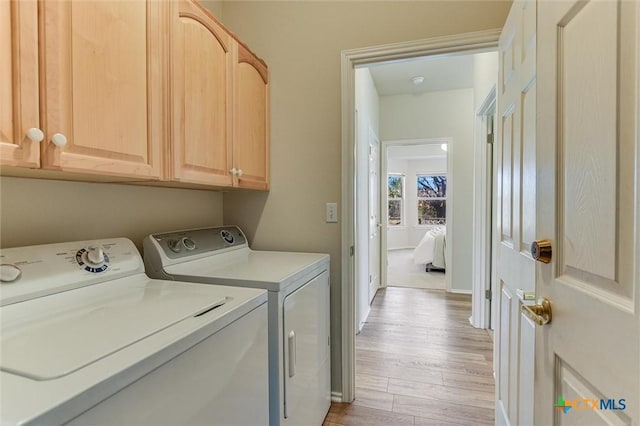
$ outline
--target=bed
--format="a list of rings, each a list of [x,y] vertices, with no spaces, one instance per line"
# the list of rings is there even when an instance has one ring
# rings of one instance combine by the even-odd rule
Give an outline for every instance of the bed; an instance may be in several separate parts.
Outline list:
[[[439,226],[428,230],[414,251],[413,257],[415,265],[426,264],[425,271],[438,270],[444,271],[446,268],[445,256],[446,240],[446,228],[443,226]]]

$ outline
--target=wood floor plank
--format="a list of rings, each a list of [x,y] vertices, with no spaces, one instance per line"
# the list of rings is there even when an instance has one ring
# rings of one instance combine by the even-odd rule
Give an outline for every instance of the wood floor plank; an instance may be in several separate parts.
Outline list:
[[[414,417],[410,415],[388,411],[369,408],[352,404],[333,403],[323,425],[334,423],[338,425],[353,426],[413,426],[414,422]]]
[[[388,341],[399,340],[407,342],[407,338],[411,339],[415,339],[421,342],[447,344],[463,344],[461,345],[476,344],[481,345],[484,347],[491,348],[493,343],[487,334],[466,328],[460,329],[440,329],[421,327],[404,327],[400,326],[390,327],[385,323],[366,323],[371,327],[364,327],[358,337],[364,339],[383,339]]]
[[[356,398],[352,404],[388,411],[392,411],[393,401],[393,394],[383,391],[376,391],[360,387],[356,387]]]
[[[401,354],[418,355],[416,356],[424,355],[427,357],[439,357],[442,359],[449,359],[452,357],[465,357],[470,361],[476,360],[482,362],[487,362],[481,352],[465,352],[462,350],[449,350],[442,347],[438,347],[437,350],[431,351],[434,348],[426,347],[423,345],[415,346],[411,344],[397,344],[382,342],[374,342],[363,340],[356,342],[356,350],[364,349],[374,351],[378,351],[390,353]]]
[[[416,416],[414,419],[414,425],[417,426],[458,426],[461,424],[457,422],[450,422],[450,421],[430,419]]]
[[[389,378],[377,375],[373,375],[363,374],[358,372],[356,375],[356,380],[357,386],[363,388],[377,391],[386,392],[387,390]]]
[[[389,381],[388,392],[393,394],[444,401],[455,401],[456,403],[474,407],[492,409],[495,405],[493,392],[465,389],[421,382],[391,378]]]
[[[465,337],[472,337],[479,340],[493,341],[485,331],[469,327],[457,327],[453,329],[430,327],[425,324],[405,326],[391,322],[366,322],[366,325],[359,336],[365,336],[369,333],[387,333],[402,334],[406,336],[422,335],[426,336],[447,337],[454,337],[458,336]]]
[[[394,395],[394,403],[393,408],[394,412],[412,415],[430,420],[433,424],[439,422],[447,422],[463,426],[490,425],[494,425],[494,410],[485,408],[471,407],[450,402],[418,398],[399,395]],[[429,423],[420,423],[423,424],[431,424]]]
[[[370,361],[380,363],[380,367],[394,366],[425,369],[433,371],[434,369],[439,371],[446,370],[464,370],[466,363],[463,361],[459,361],[443,359],[435,359],[418,355],[409,355],[376,351],[361,350],[357,353],[356,362],[361,361],[365,362]]]
[[[495,389],[495,381],[493,376],[480,376],[444,371],[443,373],[443,381],[445,386],[455,387],[465,389],[474,389],[494,393]]]
[[[439,371],[405,367],[404,366],[384,365],[380,362],[372,361],[357,361],[356,369],[363,374],[385,376],[389,378],[406,379],[413,379],[425,383],[438,384],[442,385],[443,383],[442,373]]]

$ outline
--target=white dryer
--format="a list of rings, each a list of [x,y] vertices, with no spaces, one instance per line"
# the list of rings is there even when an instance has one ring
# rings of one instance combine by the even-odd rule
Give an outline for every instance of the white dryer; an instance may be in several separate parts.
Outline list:
[[[81,425],[189,425],[194,424],[247,425],[268,425],[267,295],[264,290],[217,286],[209,286],[150,279],[144,273],[142,258],[130,240],[119,238],[5,249],[0,251],[0,316],[1,320],[0,347],[0,425],[60,424]]]
[[[201,283],[268,289],[269,322],[270,425],[321,425],[330,407],[330,366],[329,255],[323,254],[257,251],[250,249],[242,231],[236,225],[153,234],[145,238],[143,244],[145,266],[148,274],[153,277]]]

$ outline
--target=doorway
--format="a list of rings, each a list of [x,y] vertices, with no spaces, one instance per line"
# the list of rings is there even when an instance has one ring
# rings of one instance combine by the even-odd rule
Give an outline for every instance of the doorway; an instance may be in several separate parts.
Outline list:
[[[384,159],[382,166],[383,185],[386,189],[386,202],[381,204],[385,226],[382,231],[386,234],[382,257],[383,286],[445,290],[451,288],[446,272],[446,231],[449,226],[447,205],[451,202],[449,194],[451,177],[447,154],[452,141],[448,139],[440,139],[384,142]]]
[[[356,248],[357,215],[355,206],[356,194],[355,178],[357,150],[354,141],[355,128],[357,127],[353,113],[355,109],[355,80],[356,68],[395,59],[403,59],[446,54],[475,53],[495,50],[498,33],[490,31],[481,33],[458,36],[431,41],[379,48],[360,49],[356,51],[343,52],[343,76],[344,80],[343,91],[343,206],[343,243],[344,247],[343,268],[344,279],[342,303],[343,321],[343,358],[342,369],[343,375],[342,400],[349,403],[353,400],[355,388],[355,332],[359,323],[356,318],[354,306],[356,291],[357,252],[365,253],[365,247]],[[470,161],[462,170],[474,170],[473,155],[462,157]],[[468,212],[474,210],[471,202],[469,208],[465,209],[461,207],[459,211]],[[380,129],[378,135],[381,140],[388,139]],[[466,194],[468,199],[473,200],[473,189]],[[471,293],[470,280],[463,280],[470,287],[464,292]],[[472,235],[472,228],[467,232],[460,232],[460,235]],[[469,114],[473,120],[474,113],[472,102]],[[453,146],[457,145],[459,139],[453,136]],[[469,251],[472,246],[471,240],[466,246]],[[452,204],[457,203],[454,196]],[[448,259],[453,259],[449,253]],[[386,240],[381,244],[385,246]]]

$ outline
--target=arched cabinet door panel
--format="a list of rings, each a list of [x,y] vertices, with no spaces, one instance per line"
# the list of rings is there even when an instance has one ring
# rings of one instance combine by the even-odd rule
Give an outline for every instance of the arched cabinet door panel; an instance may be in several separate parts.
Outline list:
[[[172,155],[171,164],[173,180],[190,183],[221,186],[233,185],[231,136],[232,126],[232,75],[233,71],[232,52],[233,38],[211,15],[191,0],[172,2],[171,17],[171,57],[170,61],[171,79],[172,137]]]
[[[234,144],[234,167],[242,172],[237,174],[237,186],[244,188],[263,190],[269,190],[269,91],[268,70],[266,64],[255,56],[242,44],[238,43],[235,63],[234,82],[234,132],[233,136]]]

